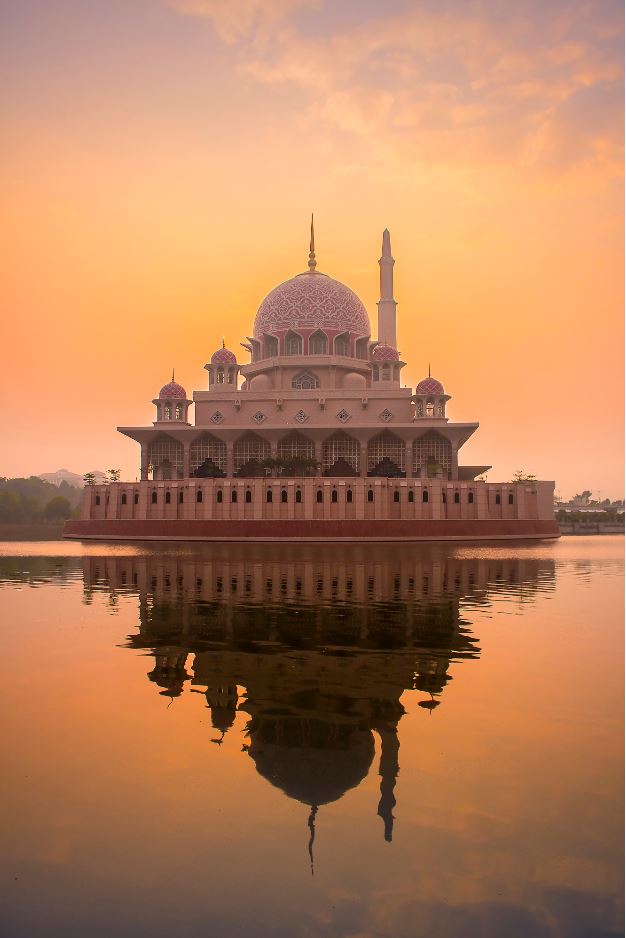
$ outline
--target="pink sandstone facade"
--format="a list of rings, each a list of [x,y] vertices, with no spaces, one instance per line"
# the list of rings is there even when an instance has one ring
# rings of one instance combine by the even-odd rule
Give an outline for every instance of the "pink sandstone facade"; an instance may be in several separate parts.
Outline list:
[[[274,288],[259,306],[251,336],[241,343],[251,360],[244,365],[225,346],[216,351],[207,364],[208,390],[194,392],[192,401],[173,377],[154,401],[157,416],[152,426],[117,428],[141,446],[140,482],[85,487],[81,519],[67,523],[66,536],[118,539],[254,540],[443,540],[555,537],[559,534],[553,511],[554,482],[488,483],[476,478],[491,467],[459,464],[459,452],[479,424],[450,422],[446,412],[450,396],[430,374],[413,389],[401,386],[403,362],[396,346],[396,302],[393,296],[393,260],[388,230],[383,234],[377,340],[372,340],[368,312],[352,290],[317,270],[312,229],[308,270]],[[195,423],[189,421],[189,407],[195,404]]]

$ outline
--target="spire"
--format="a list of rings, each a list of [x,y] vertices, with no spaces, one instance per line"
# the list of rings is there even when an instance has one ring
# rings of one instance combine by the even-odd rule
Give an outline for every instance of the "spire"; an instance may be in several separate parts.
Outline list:
[[[390,234],[389,230],[385,229],[383,232],[382,249],[382,257],[391,257]]]
[[[225,349],[225,336],[223,336],[222,339],[222,349]]]
[[[318,807],[317,805],[312,805],[310,814],[307,822],[310,832],[310,837],[308,845],[308,849],[310,860],[311,871],[312,877],[314,874],[314,869],[313,848],[315,837],[315,818],[317,813]]]
[[[431,378],[431,365],[429,361],[428,370],[428,377]]]
[[[172,376],[171,380],[173,383],[175,379],[174,374],[174,368],[173,366],[172,372]]]
[[[380,298],[378,302],[378,341],[395,349],[397,345],[396,336],[396,302],[394,298],[393,279],[393,270],[395,261],[391,253],[390,231],[386,228],[383,232],[381,256],[379,260],[380,274]]]
[[[310,272],[315,272],[316,264],[315,253],[314,230],[314,218],[312,213],[311,218],[310,241],[310,245],[309,258],[308,265]]]

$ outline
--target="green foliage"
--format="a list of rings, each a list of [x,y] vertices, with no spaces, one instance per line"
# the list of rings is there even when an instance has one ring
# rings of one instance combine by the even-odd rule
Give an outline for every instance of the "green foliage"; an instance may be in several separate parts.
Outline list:
[[[105,484],[115,483],[120,481],[120,474],[121,474],[119,469],[107,469],[106,472]]]
[[[11,523],[29,523],[48,520],[58,520],[69,517],[81,502],[81,489],[71,486],[64,482],[57,486],[32,475],[30,478],[0,479],[0,522]],[[52,515],[47,514],[47,506],[58,498],[64,505],[62,515],[60,504],[56,502],[57,507],[51,509]],[[65,513],[68,508],[69,514]]]
[[[533,474],[528,473],[521,469],[517,469],[514,473],[512,481],[514,483],[522,483],[533,482],[537,481],[537,476]]]
[[[72,508],[68,499],[59,495],[53,497],[47,504],[45,508],[45,516],[47,520],[54,521],[66,520],[72,516]]]
[[[556,511],[556,519],[562,523],[587,523],[624,524],[624,512],[619,512],[615,509],[592,511],[574,511],[561,508]]]
[[[83,476],[83,480],[86,486],[93,486],[96,482],[96,478],[94,472],[88,472]]]

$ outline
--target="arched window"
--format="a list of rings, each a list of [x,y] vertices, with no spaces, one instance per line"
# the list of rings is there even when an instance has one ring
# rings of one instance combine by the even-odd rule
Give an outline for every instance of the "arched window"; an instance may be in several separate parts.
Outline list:
[[[227,379],[228,383],[233,384],[234,382],[234,376],[235,372],[234,369],[230,368],[227,373]]]
[[[237,492],[234,488],[231,492],[231,503],[237,503]]]
[[[216,497],[216,502],[220,504],[223,502],[223,494],[222,490],[217,490]]]
[[[273,493],[271,489],[267,489],[266,496],[266,502],[268,503],[272,503],[273,501]]]
[[[425,469],[428,476],[434,478],[440,471],[444,478],[448,477],[451,467],[452,458],[450,441],[435,431],[430,431],[414,441],[413,448],[413,470],[415,475],[419,474],[421,470]]]
[[[389,365],[386,364],[382,366],[381,375],[381,380],[385,381],[389,381],[391,378],[391,369]]]
[[[400,494],[399,490],[395,489],[393,495],[393,501],[396,503],[400,502]]]
[[[367,454],[367,461],[368,475],[390,477],[403,477],[406,473],[406,443],[388,431],[384,431],[368,441]]]
[[[333,503],[337,503],[338,499],[338,494],[336,489],[333,489],[331,495],[331,502]]]
[[[182,488],[179,492],[179,503],[181,503],[181,505],[184,501],[184,494]]]
[[[182,478],[183,470],[183,445],[177,441],[164,435],[149,444],[147,458],[148,464],[152,466],[153,478],[161,477],[161,479]]]
[[[318,489],[316,495],[316,502],[318,503],[322,503],[323,501],[323,491],[320,489]]]
[[[288,497],[287,490],[283,489],[281,492],[281,503],[287,503],[288,499]]]
[[[325,475],[344,476],[353,476],[358,475],[359,469],[360,447],[357,441],[340,430],[324,441],[322,448],[322,468]]]
[[[378,365],[374,365],[372,368],[373,381],[378,383],[379,379],[379,369]]]
[[[446,493],[445,491],[442,491],[442,502],[445,504],[447,502],[447,498]]]
[[[460,502],[460,495],[458,491],[457,490],[454,494],[454,502],[455,504],[459,504]]]
[[[202,503],[203,499],[203,495],[202,490],[197,490],[196,497],[196,502],[198,503]]]
[[[428,490],[423,490],[422,497],[422,502],[424,503],[428,503],[429,499],[429,495]]]
[[[207,433],[192,443],[190,449],[190,469],[191,475],[199,478],[218,477],[225,475],[226,461],[226,446],[224,442]]]
[[[278,356],[279,347],[277,338],[273,336],[265,336],[265,357],[274,357]]]
[[[265,476],[265,471],[262,462],[270,457],[270,443],[252,432],[245,434],[236,441],[233,448],[234,472],[238,475],[244,477]]]
[[[344,357],[349,355],[349,341],[347,335],[341,335],[336,337],[334,345],[335,354],[339,356],[344,356]]]
[[[95,498],[95,502],[96,506],[99,506],[100,504],[100,495],[96,495]]]
[[[513,493],[509,493],[508,498],[508,504],[511,505],[514,503],[514,498]]]
[[[183,416],[183,409],[182,405],[178,404],[177,403],[175,410],[175,416],[176,420],[181,420]]]
[[[468,494],[468,502],[469,504],[473,504],[474,500],[474,493],[471,491],[469,491]]]
[[[127,503],[127,497],[125,493],[122,493],[121,498],[121,503],[122,505],[126,505]]]
[[[495,504],[498,505],[501,503],[501,498],[499,492],[495,497]]]
[[[245,493],[245,502],[247,503],[251,503],[252,501],[252,493],[250,489],[247,489]]]
[[[151,502],[152,504],[156,504],[157,502],[157,492],[155,491],[153,491],[151,495]]]
[[[136,492],[134,495],[134,503],[135,505],[139,504],[139,494]]]
[[[372,502],[374,501],[374,491],[370,488],[367,493],[367,501],[371,503]]]
[[[411,488],[408,493],[408,501],[409,503],[413,503],[414,501],[414,492]]]
[[[171,494],[168,490],[165,494],[165,502],[166,504],[170,504],[171,502]]]
[[[320,354],[324,355],[327,354],[328,348],[328,342],[326,334],[320,330],[318,330],[312,334],[309,339],[309,353],[312,355]]]
[[[426,417],[433,417],[434,415],[434,404],[431,400],[426,403]]]
[[[349,488],[348,487],[346,494],[346,499],[347,503],[352,503],[353,501],[353,491]]]
[[[289,356],[302,355],[302,337],[295,332],[289,331],[285,338],[285,355]]]
[[[295,376],[292,381],[292,388],[299,390],[310,390],[319,388],[320,384],[319,377],[316,375],[309,372],[304,372]]]
[[[171,405],[167,404],[169,405],[165,405],[164,410],[164,419],[167,420],[171,420],[172,411],[171,409]]]
[[[225,381],[225,374],[224,369],[225,368],[221,367],[217,369],[217,383],[222,385]]]
[[[360,359],[367,359],[368,340],[365,338],[356,341],[355,345],[356,357]]]
[[[302,493],[300,489],[297,489],[295,495],[295,502],[298,503],[302,503]]]

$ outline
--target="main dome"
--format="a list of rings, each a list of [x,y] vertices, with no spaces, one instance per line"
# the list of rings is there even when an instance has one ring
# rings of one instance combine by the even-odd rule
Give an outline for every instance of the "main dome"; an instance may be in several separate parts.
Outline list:
[[[350,288],[326,275],[318,272],[306,272],[280,284],[267,295],[259,307],[254,323],[254,337],[259,338],[265,333],[274,333],[279,331],[305,329],[328,329],[340,332],[349,331],[360,336],[369,336],[371,331],[368,314],[362,302]]]

